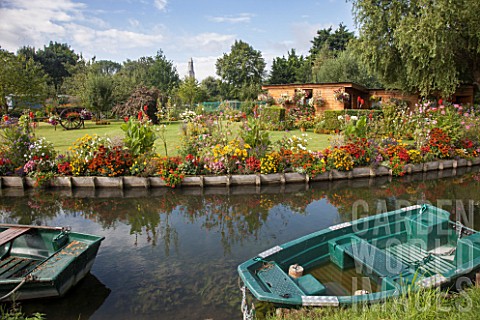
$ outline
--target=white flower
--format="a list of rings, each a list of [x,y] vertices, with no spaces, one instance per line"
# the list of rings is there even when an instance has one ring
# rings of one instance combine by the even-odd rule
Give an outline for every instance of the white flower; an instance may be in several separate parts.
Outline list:
[[[358,116],[351,116],[351,120],[353,121],[357,121],[358,120]]]
[[[343,116],[341,114],[339,117],[338,115],[338,120],[341,120],[339,121],[343,120]]]

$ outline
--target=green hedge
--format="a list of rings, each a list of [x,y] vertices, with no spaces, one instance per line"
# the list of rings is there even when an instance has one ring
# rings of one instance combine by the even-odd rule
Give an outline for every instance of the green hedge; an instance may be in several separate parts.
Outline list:
[[[274,124],[278,124],[281,122],[285,121],[286,110],[284,107],[280,106],[266,106],[261,108],[260,114],[265,121]]]
[[[328,110],[324,112],[322,117],[323,123],[323,128],[327,130],[335,130],[340,128],[344,122],[338,119],[340,116],[345,117],[346,115],[359,117],[364,116],[368,117],[371,113],[374,119],[383,117],[383,113],[381,110],[359,109],[348,109],[346,110]]]

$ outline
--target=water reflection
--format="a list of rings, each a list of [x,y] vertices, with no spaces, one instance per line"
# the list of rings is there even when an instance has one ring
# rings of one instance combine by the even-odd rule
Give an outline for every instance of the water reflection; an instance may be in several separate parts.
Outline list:
[[[388,178],[337,181],[302,185],[208,189],[102,190],[84,189],[49,191],[2,189],[0,199],[0,218],[1,222],[46,225],[71,225],[75,231],[92,233],[105,236],[92,272],[98,281],[95,286],[88,279],[62,299],[38,303],[24,303],[24,309],[45,312],[49,319],[103,319],[107,318],[126,319],[159,319],[240,318],[239,308],[241,295],[238,289],[237,265],[261,251],[325,227],[362,216],[421,202],[439,203],[465,224],[480,230],[479,214],[480,190],[478,168],[467,168],[457,176],[441,179],[431,173],[407,177],[390,182]],[[455,172],[441,172],[445,176]]]

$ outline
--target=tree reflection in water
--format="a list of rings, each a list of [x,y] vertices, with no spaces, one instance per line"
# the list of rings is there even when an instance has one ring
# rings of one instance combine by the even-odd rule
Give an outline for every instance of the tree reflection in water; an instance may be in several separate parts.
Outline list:
[[[462,219],[465,225],[480,229],[479,220],[472,217],[480,215],[480,176],[476,167],[472,172],[459,176],[439,180],[428,174],[409,176],[389,182],[388,177],[369,180],[348,180],[296,185],[209,189],[185,188],[181,189],[123,190],[70,190],[66,191],[40,190],[0,190],[0,218],[3,222],[29,224],[53,224],[59,221],[67,221],[85,229],[106,236],[93,272],[113,290],[95,316],[103,317],[147,319],[159,314],[166,318],[237,318],[241,297],[238,290],[236,265],[268,248],[329,225],[396,208],[424,201],[435,203],[442,201],[443,207]],[[359,204],[361,209],[356,215],[352,208]],[[52,310],[48,319],[56,319]]]

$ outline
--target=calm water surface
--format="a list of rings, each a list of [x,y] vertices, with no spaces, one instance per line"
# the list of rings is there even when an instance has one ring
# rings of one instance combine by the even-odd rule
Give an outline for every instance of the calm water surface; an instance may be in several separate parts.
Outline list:
[[[46,314],[48,319],[241,319],[240,307],[241,297],[236,269],[237,265],[261,252],[274,246],[329,226],[366,215],[427,201],[440,205],[452,212],[454,219],[460,219],[467,225],[480,230],[480,176],[478,167],[459,172],[443,172],[442,176],[457,175],[439,179],[436,172],[417,176],[411,176],[389,182],[387,178],[371,180],[355,180],[306,185],[208,189],[150,190],[101,190],[47,191],[2,189],[0,195],[0,221],[6,223],[71,226],[73,230],[105,236],[91,274],[63,298],[46,301],[22,303],[23,310],[29,312],[38,311]],[[265,306],[259,305],[260,313]]]

